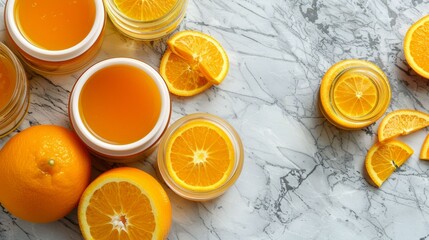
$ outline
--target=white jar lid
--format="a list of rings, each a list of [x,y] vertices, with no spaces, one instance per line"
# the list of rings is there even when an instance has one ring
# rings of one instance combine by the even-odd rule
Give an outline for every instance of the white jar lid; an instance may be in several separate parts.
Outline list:
[[[16,0],[8,0],[5,9],[5,23],[10,35],[10,36],[17,46],[25,52],[33,57],[41,60],[57,62],[69,60],[79,56],[88,50],[97,40],[103,29],[105,21],[105,12],[102,0],[94,0],[95,4],[95,11],[96,11],[94,23],[88,35],[80,42],[72,47],[61,50],[49,50],[40,48],[34,45],[27,40],[20,31],[15,20],[14,12],[15,10],[15,4]]]

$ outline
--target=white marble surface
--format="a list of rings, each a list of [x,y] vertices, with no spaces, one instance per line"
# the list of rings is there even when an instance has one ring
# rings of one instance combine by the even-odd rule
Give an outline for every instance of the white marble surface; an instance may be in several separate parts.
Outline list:
[[[231,61],[230,71],[224,83],[195,97],[187,98],[173,97],[173,121],[187,114],[198,112],[207,112],[223,117],[237,129],[245,145],[245,162],[242,174],[234,186],[224,195],[212,201],[201,203],[190,202],[179,197],[167,189],[173,208],[173,222],[169,240],[239,239],[429,239],[429,163],[417,159],[420,146],[429,130],[424,130],[402,139],[413,147],[416,153],[379,189],[370,186],[363,177],[363,163],[367,151],[376,139],[378,123],[359,131],[343,131],[332,126],[322,117],[317,107],[318,90],[321,77],[331,64],[343,59],[358,58],[373,61],[383,69],[390,79],[393,95],[389,111],[408,108],[429,112],[429,82],[417,76],[408,66],[403,55],[402,46],[403,37],[411,24],[429,12],[429,2],[421,0],[216,0],[190,0],[187,15],[180,29],[194,29],[210,34],[219,40],[227,50]],[[69,126],[67,114],[67,97],[80,72],[74,74],[60,77],[31,75],[31,104],[28,115],[18,131],[33,125],[50,124]],[[81,239],[75,211],[65,218],[51,224],[32,224],[14,217],[0,207],[0,239],[5,240],[42,240]],[[147,43],[135,42],[120,35],[109,21],[101,52],[95,61],[116,57],[135,57],[157,68],[165,46],[165,39]],[[155,155],[144,161],[130,164],[154,174]],[[103,162],[94,162],[94,176],[111,166]],[[1,39],[4,39],[4,23],[0,16]],[[7,141],[7,137],[0,140],[0,147]],[[0,0],[2,8],[5,0]]]

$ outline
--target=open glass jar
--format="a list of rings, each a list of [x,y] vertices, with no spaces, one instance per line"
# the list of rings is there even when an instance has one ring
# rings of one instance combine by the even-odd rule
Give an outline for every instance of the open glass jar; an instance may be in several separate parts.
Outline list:
[[[124,10],[117,4],[115,0],[104,0],[106,10],[112,22],[120,32],[129,37],[138,40],[154,40],[162,37],[174,31],[184,18],[186,11],[188,0],[178,0],[172,1],[172,6],[164,6],[161,8],[166,9],[165,13],[148,17],[144,17],[140,19],[124,14]],[[146,8],[143,6],[138,6],[139,9]],[[146,7],[149,11],[154,9]],[[143,11],[141,14],[146,15]]]
[[[25,71],[23,67],[15,55],[4,44],[0,43],[0,67],[1,71],[0,82],[0,138],[5,136],[18,127],[26,115],[29,105],[29,87]]]
[[[30,69],[36,72],[44,74],[64,74],[71,73],[82,68],[93,59],[101,46],[104,31],[106,15],[102,0],[84,1],[63,0],[61,1],[42,1],[38,2],[21,0],[7,0],[5,8],[5,24],[8,44]]]
[[[243,166],[244,158],[244,152],[242,143],[238,134],[232,126],[224,120],[216,116],[205,113],[198,113],[188,115],[178,120],[169,127],[160,142],[157,161],[159,173],[170,188],[177,194],[187,199],[197,201],[203,201],[215,198],[223,194],[233,185],[240,175]],[[185,172],[186,168],[190,171]]]
[[[368,61],[353,59],[341,61],[333,65],[325,74],[321,82],[319,94],[320,99],[319,106],[322,113],[330,123],[340,128],[348,130],[359,129],[366,127],[378,120],[385,112],[389,105],[391,97],[391,93],[389,81],[381,69],[374,64]]]

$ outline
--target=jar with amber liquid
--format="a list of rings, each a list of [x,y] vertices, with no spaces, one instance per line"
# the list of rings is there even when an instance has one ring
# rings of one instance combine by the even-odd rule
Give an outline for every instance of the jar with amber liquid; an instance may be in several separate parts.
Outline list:
[[[0,43],[0,138],[5,136],[18,127],[26,115],[29,105],[29,87],[26,75],[22,65],[14,54],[4,44]]]
[[[105,24],[106,14],[104,9],[102,0],[52,0],[38,1],[16,0],[8,0],[5,7],[5,28],[6,26],[8,44],[14,51],[30,69],[36,72],[44,74],[65,74],[74,72],[82,68],[90,62],[95,56],[101,46]]]
[[[385,112],[389,105],[391,97],[391,91],[389,82],[385,74],[379,67],[372,63],[364,60],[351,59],[341,61],[333,65],[325,74],[321,82],[319,94],[319,106],[321,111],[328,121],[339,128],[349,130],[360,129],[369,126],[381,117]]]

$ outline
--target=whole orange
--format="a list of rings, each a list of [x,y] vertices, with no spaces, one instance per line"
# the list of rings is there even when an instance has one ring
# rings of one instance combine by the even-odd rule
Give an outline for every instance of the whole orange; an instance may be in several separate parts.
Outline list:
[[[68,214],[77,204],[81,195],[89,183],[91,166],[90,157],[85,147],[74,133],[63,127],[51,125],[40,125],[31,127],[12,137],[4,146],[0,153],[0,203],[12,214],[22,219],[33,222],[49,222],[57,220]]]

